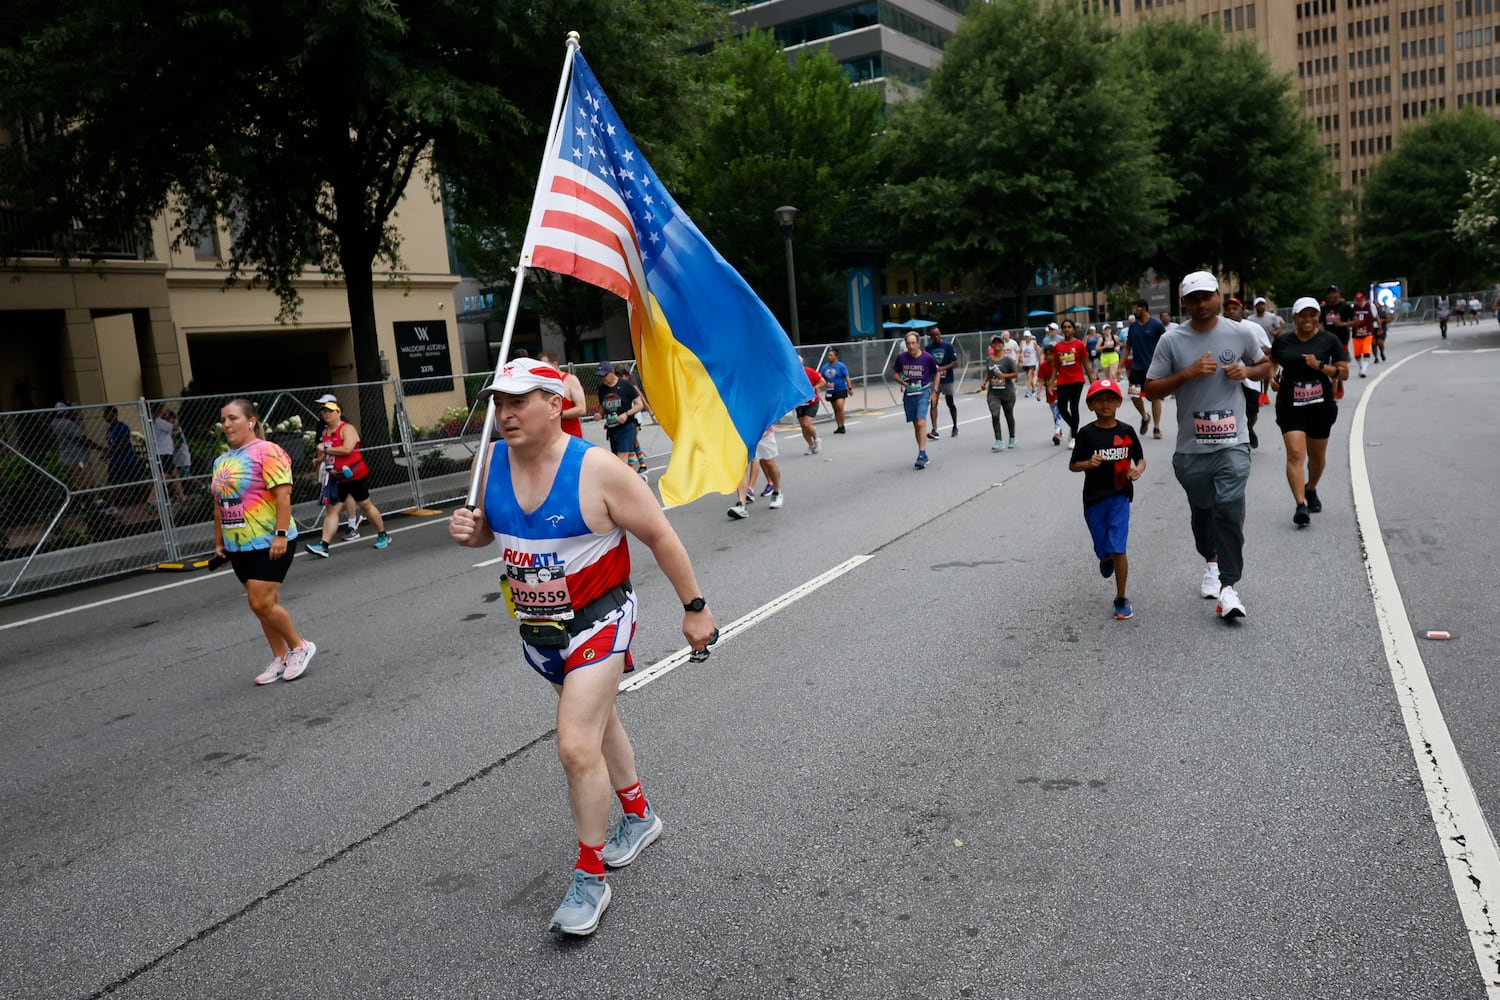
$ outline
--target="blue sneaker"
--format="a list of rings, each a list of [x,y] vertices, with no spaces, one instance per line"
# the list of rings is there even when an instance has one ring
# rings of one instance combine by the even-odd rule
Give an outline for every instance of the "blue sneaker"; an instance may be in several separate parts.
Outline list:
[[[1133,608],[1127,598],[1115,598],[1113,604],[1113,616],[1115,620],[1120,621],[1128,620],[1133,617]]]
[[[330,554],[327,544],[321,541],[307,543],[305,547],[308,552],[316,556],[323,558],[329,558]]]
[[[774,484],[767,482],[764,486],[759,496],[765,497],[768,496],[776,490]]]
[[[1011,449],[1015,449],[1017,446],[1016,439],[1013,437],[1009,438],[1008,447]]]
[[[561,904],[552,917],[549,929],[565,934],[585,936],[593,933],[610,901],[612,891],[605,878],[576,869],[572,872],[572,882]]]
[[[603,854],[604,863],[611,868],[620,868],[628,865],[648,846],[658,839],[662,831],[662,823],[655,811],[648,806],[645,818],[638,818],[628,813],[624,814],[605,844]]]
[[[924,469],[928,465],[929,459],[927,453],[924,451],[920,451],[914,464],[915,469]]]
[[[992,446],[992,452],[998,452],[1005,449],[1005,444],[1003,439],[996,439]]]
[[[373,548],[378,549],[383,549],[389,546],[391,540],[387,532],[380,532],[376,540],[373,544]]]

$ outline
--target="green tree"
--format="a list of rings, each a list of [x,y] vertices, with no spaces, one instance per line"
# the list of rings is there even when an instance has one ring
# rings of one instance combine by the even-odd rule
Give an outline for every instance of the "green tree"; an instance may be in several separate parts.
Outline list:
[[[689,128],[683,139],[684,161],[679,201],[719,252],[782,317],[788,315],[784,241],[773,211],[781,205],[795,205],[794,261],[803,339],[843,339],[846,329],[838,266],[851,248],[869,244],[872,230],[868,208],[880,163],[874,151],[875,137],[883,126],[880,92],[874,88],[852,86],[833,57],[821,47],[789,56],[768,31],[722,40],[702,61],[698,71],[712,99],[706,114]]]
[[[1453,236],[1487,261],[1500,256],[1500,157],[1491,157],[1484,165],[1469,172],[1469,187],[1466,198],[1453,226]]]
[[[1153,115],[1159,120],[1162,165],[1174,188],[1156,251],[1146,259],[1159,273],[1176,276],[1204,267],[1231,272],[1252,288],[1279,268],[1306,266],[1316,259],[1332,216],[1335,185],[1312,124],[1305,120],[1290,77],[1274,72],[1267,57],[1250,44],[1229,45],[1221,31],[1193,21],[1153,18],[1123,36],[1119,55],[1131,62],[1148,93]]]
[[[124,0],[89,0],[60,7],[26,0],[0,36],[0,128],[13,136],[0,161],[0,203],[28,206],[0,254],[47,242],[62,258],[91,255],[103,235],[122,227],[138,229],[175,202],[176,239],[189,241],[211,218],[225,218],[231,231],[228,277],[266,285],[282,298],[284,315],[296,314],[298,277],[314,266],[346,283],[358,378],[380,379],[373,296],[375,262],[381,260],[398,273],[402,265],[393,216],[415,178],[436,192],[438,170],[455,191],[499,190],[512,200],[532,190],[569,28],[595,25],[591,63],[629,65],[634,83],[613,92],[660,117],[670,96],[675,55],[700,30],[701,6],[691,0],[500,0],[483,6],[456,0],[425,0],[400,7],[382,0],[177,0],[148,14]]]
[[[1468,289],[1483,283],[1494,274],[1493,259],[1454,237],[1453,226],[1470,195],[1469,171],[1479,170],[1500,152],[1500,126],[1475,106],[1439,111],[1402,133],[1398,146],[1373,167],[1361,186],[1355,229],[1355,256],[1364,274],[1370,277],[1408,276],[1417,294]]]
[[[1155,131],[1143,95],[1124,62],[1110,55],[1114,35],[1101,18],[1079,12],[1075,5],[1022,0],[1000,0],[992,4],[971,6],[923,94],[891,109],[888,139],[894,169],[879,201],[902,260],[926,271],[973,276],[982,287],[1012,289],[1023,296],[1040,267],[1055,266],[1107,282],[1120,259],[1134,259],[1136,273],[1161,221],[1160,206],[1170,192],[1155,155]]]

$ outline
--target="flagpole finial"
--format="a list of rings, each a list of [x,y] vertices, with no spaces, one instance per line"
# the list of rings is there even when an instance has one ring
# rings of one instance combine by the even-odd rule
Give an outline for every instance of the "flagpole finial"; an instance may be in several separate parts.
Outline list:
[[[567,33],[567,42],[573,45],[577,45],[581,47],[581,40],[579,32],[575,30]]]

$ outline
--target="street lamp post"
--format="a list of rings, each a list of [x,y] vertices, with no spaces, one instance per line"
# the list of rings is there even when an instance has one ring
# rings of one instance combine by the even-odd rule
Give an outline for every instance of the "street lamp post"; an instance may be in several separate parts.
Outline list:
[[[783,205],[775,210],[775,214],[781,226],[785,239],[789,308],[790,340],[795,347],[800,345],[792,239],[794,228],[794,220],[799,210],[791,205]]]

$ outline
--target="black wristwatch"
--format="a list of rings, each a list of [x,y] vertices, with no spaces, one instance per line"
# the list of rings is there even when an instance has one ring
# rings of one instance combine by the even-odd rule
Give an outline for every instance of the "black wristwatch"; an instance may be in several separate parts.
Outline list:
[[[706,601],[702,596],[698,596],[691,601],[683,605],[685,612],[702,612],[706,607]]]
[[[275,529],[275,537],[284,538],[288,538],[288,529]]]

